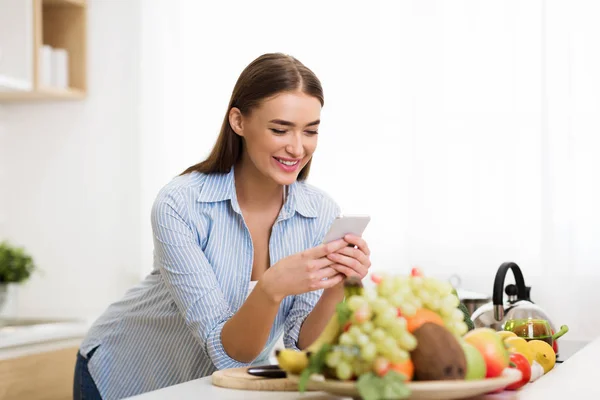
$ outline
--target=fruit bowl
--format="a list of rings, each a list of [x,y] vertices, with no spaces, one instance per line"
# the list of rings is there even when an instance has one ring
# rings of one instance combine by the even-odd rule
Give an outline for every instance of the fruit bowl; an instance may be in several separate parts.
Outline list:
[[[410,382],[406,384],[412,394],[407,399],[423,400],[432,399],[461,399],[481,395],[502,389],[511,384],[517,382],[521,379],[521,372],[515,369],[506,368],[499,377],[468,381],[464,380],[440,381],[420,381]],[[312,391],[321,391],[340,396],[349,396],[358,399],[362,398],[361,397],[355,382],[324,379],[322,375],[313,375],[310,379],[307,388]],[[294,382],[299,382],[299,376],[288,374],[288,378]]]

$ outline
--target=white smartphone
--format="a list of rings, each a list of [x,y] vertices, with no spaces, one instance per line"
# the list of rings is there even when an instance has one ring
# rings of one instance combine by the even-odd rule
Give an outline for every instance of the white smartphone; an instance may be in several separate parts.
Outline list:
[[[323,243],[327,243],[333,241],[343,238],[347,234],[352,234],[361,237],[371,219],[370,216],[362,215],[344,215],[336,218],[333,222],[328,232],[323,239]]]

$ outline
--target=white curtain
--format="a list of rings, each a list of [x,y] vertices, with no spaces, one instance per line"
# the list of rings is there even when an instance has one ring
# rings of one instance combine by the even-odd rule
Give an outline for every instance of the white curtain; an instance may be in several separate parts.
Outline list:
[[[558,297],[576,295],[593,277],[598,284],[600,213],[596,208],[600,195],[600,163],[597,159],[600,101],[600,61],[599,30],[594,20],[600,7],[594,0],[569,2],[550,0],[487,2],[475,1],[307,1],[301,2],[261,1],[233,1],[215,2],[146,0],[143,4],[142,28],[142,170],[143,224],[149,231],[148,212],[156,191],[171,177],[207,155],[216,138],[233,85],[242,69],[253,59],[264,52],[281,51],[295,56],[316,72],[324,86],[326,101],[310,182],[331,194],[347,213],[369,213],[373,219],[365,235],[373,251],[373,269],[404,272],[418,264],[427,272],[444,278],[457,273],[466,288],[490,293],[495,271],[504,260],[516,261],[534,284],[534,294],[560,319],[572,316]],[[145,235],[142,252],[147,268],[151,259],[150,233]],[[581,319],[571,321],[585,336],[592,333],[592,327]],[[569,282],[568,293],[560,293],[561,282]],[[600,297],[590,286],[589,295],[599,303]]]

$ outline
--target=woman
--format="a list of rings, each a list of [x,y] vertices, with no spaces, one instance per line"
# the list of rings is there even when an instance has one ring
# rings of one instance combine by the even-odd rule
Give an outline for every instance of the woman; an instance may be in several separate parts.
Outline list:
[[[75,372],[74,397],[115,399],[134,395],[209,375],[216,370],[266,362],[279,336],[283,333],[285,347],[304,349],[317,338],[343,297],[343,278],[350,276],[365,277],[370,266],[368,245],[361,238],[351,236],[326,244],[320,243],[340,208],[327,195],[303,182],[308,176],[312,156],[316,148],[321,107],[324,103],[321,85],[316,76],[295,58],[281,54],[266,54],[256,59],[244,70],[236,83],[216,145],[206,160],[189,168],[160,190],[152,210],[152,223],[155,249],[153,271],[142,283],[128,292],[122,300],[112,305],[94,324],[81,346]]]

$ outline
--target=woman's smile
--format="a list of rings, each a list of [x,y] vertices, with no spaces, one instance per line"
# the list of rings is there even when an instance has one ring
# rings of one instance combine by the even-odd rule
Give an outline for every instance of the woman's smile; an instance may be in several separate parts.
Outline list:
[[[292,172],[296,172],[301,165],[301,159],[295,159],[280,157],[273,157],[275,164],[284,171],[292,173]]]

